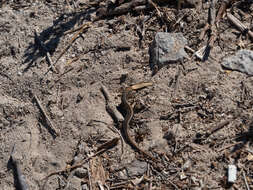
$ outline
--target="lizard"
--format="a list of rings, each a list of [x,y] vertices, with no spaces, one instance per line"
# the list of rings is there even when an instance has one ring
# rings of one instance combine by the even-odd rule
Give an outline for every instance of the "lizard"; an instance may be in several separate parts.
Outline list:
[[[126,111],[126,115],[123,122],[122,129],[127,142],[128,142],[130,146],[134,148],[139,152],[143,154],[148,157],[154,161],[156,160],[156,158],[147,152],[140,148],[132,138],[129,133],[129,125],[133,117],[134,113],[133,109],[129,102],[128,101],[128,96],[130,91],[133,90],[139,89],[144,87],[152,85],[152,83],[140,83],[130,87],[124,88],[121,99],[122,101],[122,103]]]

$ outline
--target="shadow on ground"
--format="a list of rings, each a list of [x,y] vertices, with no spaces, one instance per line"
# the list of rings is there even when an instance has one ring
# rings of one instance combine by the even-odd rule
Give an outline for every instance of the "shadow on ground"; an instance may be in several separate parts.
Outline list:
[[[45,29],[40,33],[38,35],[38,39],[44,44],[46,49],[50,54],[52,56],[59,45],[61,39],[65,34],[68,31],[72,30],[77,23],[78,23],[78,25],[82,24],[94,10],[90,11],[84,10],[84,11],[77,13],[64,13],[58,18],[53,22],[53,25]],[[24,72],[26,72],[33,66],[38,62],[45,56],[47,52],[39,46],[36,39],[34,37],[34,42],[29,44],[29,46],[25,51],[24,57],[25,59],[24,63],[26,66],[24,70]]]

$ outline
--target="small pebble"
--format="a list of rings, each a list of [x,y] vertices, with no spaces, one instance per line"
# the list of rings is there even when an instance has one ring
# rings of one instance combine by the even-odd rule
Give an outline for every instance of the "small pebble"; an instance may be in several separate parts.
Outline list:
[[[78,168],[75,170],[75,174],[74,175],[80,178],[83,178],[87,176],[88,174],[88,173],[87,169],[82,168]]]
[[[20,76],[22,76],[24,74],[20,71],[18,71],[17,75]]]
[[[150,47],[150,66],[152,70],[157,66],[160,68],[165,64],[174,63],[181,60],[186,57],[188,57],[187,53],[185,52],[184,48],[187,43],[187,39],[184,37],[182,33],[172,33],[158,32],[155,36],[155,38],[152,43]],[[185,23],[181,22],[180,25],[184,24]]]
[[[142,162],[138,160],[135,160],[126,167],[128,175],[131,177],[134,176],[143,175],[147,170],[147,164],[146,162]]]

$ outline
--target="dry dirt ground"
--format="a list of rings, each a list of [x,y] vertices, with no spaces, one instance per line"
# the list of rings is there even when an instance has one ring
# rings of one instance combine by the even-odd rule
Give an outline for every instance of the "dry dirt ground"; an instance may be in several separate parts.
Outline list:
[[[9,158],[15,144],[14,154],[30,189],[85,189],[91,185],[96,190],[99,183],[113,189],[183,189],[246,189],[245,179],[253,189],[252,116],[253,79],[239,72],[229,72],[221,69],[222,58],[235,53],[240,48],[253,49],[251,41],[237,30],[223,17],[220,23],[217,37],[208,60],[204,62],[198,60],[191,51],[186,50],[190,58],[180,63],[169,64],[162,68],[153,76],[149,66],[149,47],[157,31],[182,32],[188,41],[188,46],[196,51],[207,43],[208,36],[199,41],[199,36],[206,23],[210,1],[204,1],[200,10],[194,5],[183,4],[181,9],[177,12],[176,3],[158,7],[167,20],[160,18],[155,8],[140,13],[133,12],[108,18],[103,18],[91,24],[74,42],[56,64],[57,73],[50,71],[45,75],[49,67],[45,54],[36,44],[34,31],[36,30],[40,39],[46,46],[54,62],[73,37],[75,33],[66,33],[89,21],[90,15],[94,16],[97,7],[79,9],[94,1],[70,1],[32,0],[14,1],[0,1],[0,127],[0,189],[7,190],[15,189],[15,178]],[[122,155],[121,140],[117,145],[84,164],[78,175],[75,170],[52,176],[47,180],[43,180],[48,174],[76,163],[94,153],[101,144],[120,136],[115,127],[119,131],[121,125],[116,123],[106,110],[105,98],[100,89],[103,84],[110,92],[112,103],[125,115],[121,103],[122,87],[144,81],[152,81],[154,85],[130,94],[132,102],[135,102],[135,113],[130,129],[131,135],[141,148],[153,154],[159,160],[154,163],[124,142],[124,154]],[[232,11],[243,22],[252,26],[253,6],[249,1],[243,0],[230,5],[227,11]],[[237,168],[237,179],[235,184],[227,184],[227,169],[229,164],[235,164]],[[49,122],[43,116],[35,100],[34,95],[39,99],[45,111],[59,134],[56,138],[50,130]],[[144,24],[144,34],[140,35],[137,29],[142,27],[143,19],[152,15]],[[217,126],[222,128],[208,135]],[[217,2],[216,8],[218,11],[221,1]],[[226,125],[221,125],[224,120]]]

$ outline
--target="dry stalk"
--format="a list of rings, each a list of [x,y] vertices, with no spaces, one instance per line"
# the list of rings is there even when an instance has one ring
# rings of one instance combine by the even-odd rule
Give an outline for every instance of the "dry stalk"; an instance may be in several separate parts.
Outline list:
[[[229,20],[230,21],[243,33],[247,33],[250,37],[253,41],[253,32],[248,29],[244,24],[239,21],[236,17],[229,13],[227,13],[227,17]]]

